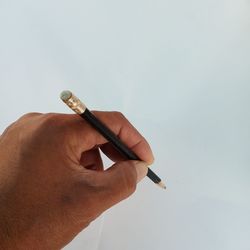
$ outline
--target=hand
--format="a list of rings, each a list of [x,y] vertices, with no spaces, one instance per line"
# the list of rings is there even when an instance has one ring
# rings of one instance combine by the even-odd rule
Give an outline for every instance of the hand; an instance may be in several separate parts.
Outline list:
[[[93,128],[77,115],[29,113],[25,115],[8,127],[0,138],[0,249],[60,249],[72,240],[77,234],[102,213],[113,205],[126,198],[135,191],[136,185],[147,173],[147,165],[152,164],[153,160],[152,152],[147,142],[131,124],[119,112],[93,112],[96,116],[115,132],[143,161],[127,161]],[[104,172],[102,161],[99,149],[116,163]]]

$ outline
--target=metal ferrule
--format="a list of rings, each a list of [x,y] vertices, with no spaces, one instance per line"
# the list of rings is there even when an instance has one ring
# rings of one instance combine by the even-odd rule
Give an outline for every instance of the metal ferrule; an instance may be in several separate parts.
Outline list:
[[[72,110],[78,114],[81,114],[85,112],[86,108],[86,107],[72,92],[68,91],[63,91],[61,94],[61,98],[63,102],[67,104]]]

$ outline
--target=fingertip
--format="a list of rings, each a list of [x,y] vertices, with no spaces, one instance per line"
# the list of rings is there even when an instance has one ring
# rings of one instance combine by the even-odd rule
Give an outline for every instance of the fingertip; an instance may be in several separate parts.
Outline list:
[[[134,164],[137,175],[137,183],[139,183],[145,176],[146,178],[146,176],[148,172],[148,163],[143,161],[135,161],[135,163]]]
[[[144,158],[141,159],[148,163],[148,165],[152,165],[154,163],[155,159],[154,155],[150,146],[148,142],[147,141],[147,146],[149,147],[145,147],[148,149],[146,150],[148,151],[144,152]]]
[[[155,161],[155,159],[156,158],[152,157],[147,161],[145,161],[149,164],[147,165],[152,165]]]

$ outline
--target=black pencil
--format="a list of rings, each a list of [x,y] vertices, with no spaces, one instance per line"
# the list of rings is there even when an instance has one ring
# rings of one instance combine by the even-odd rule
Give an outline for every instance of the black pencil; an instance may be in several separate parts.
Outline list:
[[[114,147],[124,156],[128,159],[131,160],[141,160],[138,156],[123,143],[111,130],[92,113],[88,110],[86,106],[74,95],[69,91],[63,91],[61,94],[61,98],[68,106],[85,120],[92,126],[110,142],[111,142]],[[166,189],[166,187],[159,177],[149,168],[148,167],[148,171],[147,175],[154,183],[158,185],[162,188]]]

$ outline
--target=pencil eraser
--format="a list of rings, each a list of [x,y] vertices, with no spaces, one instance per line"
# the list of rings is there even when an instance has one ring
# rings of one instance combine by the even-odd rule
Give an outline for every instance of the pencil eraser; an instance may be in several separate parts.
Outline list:
[[[63,90],[60,96],[60,97],[63,101],[67,101],[72,95],[72,92],[68,90],[65,90],[64,92]]]

